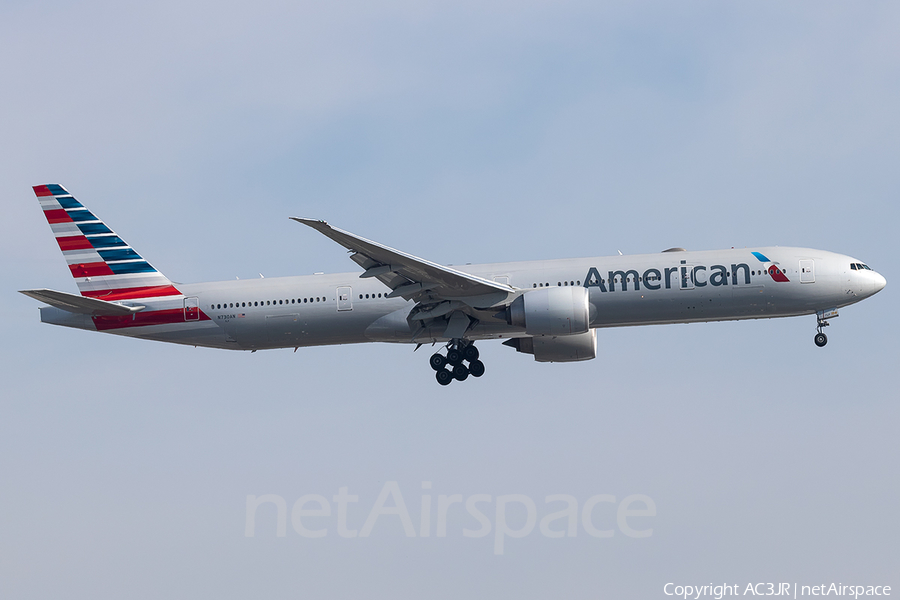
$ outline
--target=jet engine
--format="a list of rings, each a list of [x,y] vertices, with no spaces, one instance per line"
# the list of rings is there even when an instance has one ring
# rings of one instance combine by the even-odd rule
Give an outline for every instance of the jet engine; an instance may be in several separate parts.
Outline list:
[[[514,300],[507,309],[507,321],[510,325],[524,328],[526,333],[533,336],[566,336],[588,332],[591,320],[589,296],[586,287],[550,287],[528,291]]]
[[[597,345],[595,332],[590,330],[583,333],[564,336],[543,336],[527,338],[516,338],[508,340],[503,344],[513,347],[519,352],[533,354],[535,360],[539,362],[573,362],[594,359],[596,355]]]

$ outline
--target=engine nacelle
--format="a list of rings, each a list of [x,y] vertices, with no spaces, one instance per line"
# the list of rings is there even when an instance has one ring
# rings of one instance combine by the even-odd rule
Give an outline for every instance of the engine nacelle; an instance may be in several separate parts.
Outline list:
[[[534,336],[562,336],[580,334],[589,331],[590,321],[590,306],[588,290],[583,287],[570,286],[572,287],[550,287],[528,291],[514,300],[507,309],[507,322],[511,325],[524,328],[527,334]]]
[[[590,330],[584,333],[562,336],[543,336],[527,338],[516,338],[508,340],[503,344],[513,347],[519,352],[533,354],[536,361],[541,362],[571,362],[588,360],[596,358],[597,343],[595,331]]]

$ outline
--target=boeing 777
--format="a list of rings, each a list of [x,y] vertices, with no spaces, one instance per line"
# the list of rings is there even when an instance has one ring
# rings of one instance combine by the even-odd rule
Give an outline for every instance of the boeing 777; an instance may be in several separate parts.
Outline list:
[[[881,291],[886,279],[858,259],[826,251],[787,247],[693,251],[675,248],[652,254],[470,265],[447,267],[363,238],[314,219],[291,217],[345,247],[362,272],[187,284],[171,282],[59,184],[33,187],[81,295],[46,289],[25,290],[21,292],[50,306],[40,307],[41,322],[139,338],[214,348],[249,350],[373,342],[444,345],[446,351],[433,354],[429,362],[440,385],[485,374],[475,342],[495,338],[540,362],[568,362],[594,359],[598,350],[594,328],[817,315],[816,346],[826,345],[824,329],[839,310]]]

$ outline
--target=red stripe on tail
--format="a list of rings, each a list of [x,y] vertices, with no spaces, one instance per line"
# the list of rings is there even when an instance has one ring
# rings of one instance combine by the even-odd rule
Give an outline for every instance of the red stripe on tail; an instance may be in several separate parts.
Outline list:
[[[89,249],[93,249],[93,247],[89,240],[84,235],[78,236],[65,236],[56,238],[59,246],[62,251]]]
[[[88,297],[97,298],[109,301],[160,297],[169,296],[181,295],[181,292],[171,285],[164,286],[153,286],[90,291],[82,291],[82,295]]]
[[[104,262],[97,263],[84,263],[68,265],[74,278],[85,277],[91,277],[113,275],[115,274],[110,267]]]
[[[54,210],[44,210],[45,216],[50,224],[60,223],[67,222],[72,222],[71,218],[67,211],[62,209],[58,209]]]

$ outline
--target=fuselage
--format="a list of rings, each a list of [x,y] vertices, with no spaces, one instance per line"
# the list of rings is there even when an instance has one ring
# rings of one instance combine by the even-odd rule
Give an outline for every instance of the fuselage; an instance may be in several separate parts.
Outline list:
[[[670,251],[651,254],[466,265],[454,269],[514,287],[517,294],[547,287],[581,286],[589,290],[590,328],[796,316],[848,306],[878,292],[885,284],[884,278],[852,257],[808,248],[768,247],[711,251]],[[421,342],[444,341],[444,327],[423,327],[408,318],[415,302],[388,295],[392,290],[376,278],[361,279],[359,272],[176,285],[181,295],[141,301],[148,309],[147,314],[184,314],[184,320],[154,323],[141,316],[93,318],[50,307],[40,309],[45,322],[148,339],[199,346],[246,350],[371,342]],[[510,325],[499,310],[487,306],[474,315],[478,320],[464,335],[469,340],[524,337],[524,329]]]

